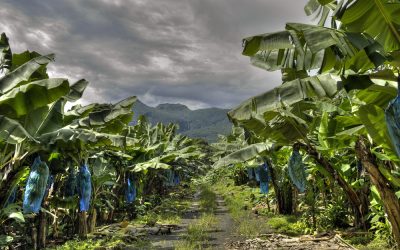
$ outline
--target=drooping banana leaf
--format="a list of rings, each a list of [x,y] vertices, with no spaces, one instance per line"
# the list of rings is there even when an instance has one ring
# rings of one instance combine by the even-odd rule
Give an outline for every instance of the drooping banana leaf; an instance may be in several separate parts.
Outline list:
[[[41,161],[40,157],[36,157],[33,164],[26,184],[23,202],[23,213],[38,213],[41,207],[41,204],[44,197],[48,180],[49,173],[49,169],[46,163]]]
[[[386,59],[386,55],[382,52],[383,50],[379,44],[375,42],[373,38],[367,35],[359,33],[347,33],[340,30],[307,24],[295,23],[288,23],[286,26],[286,31],[264,34],[251,37],[244,39],[244,47],[243,54],[251,57],[251,61],[253,65],[269,71],[282,70],[286,72],[290,70],[303,73],[303,77],[307,75],[306,71],[314,69],[319,69],[322,73],[333,69],[337,71],[344,69],[350,69],[354,72],[364,72],[383,64]]]
[[[289,160],[288,167],[289,176],[294,185],[296,186],[300,193],[301,193],[305,192],[306,188],[306,179],[305,166],[302,160],[302,157],[297,148],[294,148],[291,156]]]
[[[70,92],[65,97],[68,101],[73,102],[78,100],[82,97],[83,93],[87,86],[88,86],[89,82],[84,79],[80,79],[82,80],[79,80],[70,86]]]
[[[0,97],[0,113],[7,116],[11,118],[17,118],[26,114],[34,110],[45,106],[57,100],[61,97],[65,95],[69,92],[69,82],[65,79],[60,79],[54,78],[52,79],[46,79],[28,83],[19,87],[14,88],[10,91]]]
[[[42,56],[38,54],[32,59],[18,67],[9,72],[0,79],[0,94],[4,94],[12,90],[22,83],[28,83],[33,73],[35,73],[37,70],[46,65],[50,62],[54,60],[54,54]],[[15,55],[13,55],[13,67],[17,66],[19,62],[14,62],[14,57],[18,57]]]
[[[79,204],[79,208],[81,212],[84,211],[88,211],[90,206],[91,195],[92,191],[91,176],[89,169],[87,165],[84,164],[80,167],[78,177],[78,184]]]
[[[347,31],[359,33],[364,33],[368,34],[378,42],[383,45],[386,51],[394,51],[400,49],[400,4],[398,1],[376,0],[357,0],[347,8],[345,10],[343,15],[339,19],[342,24],[341,28]]]
[[[97,128],[95,129],[100,132],[111,133],[117,133],[121,132],[132,119],[133,114],[132,107],[137,99],[134,95],[121,101],[115,104],[101,104],[95,105],[91,111],[85,116],[73,122],[80,127],[85,128]]]
[[[12,66],[12,54],[11,49],[9,45],[8,38],[5,33],[2,33],[0,37],[0,72],[7,74],[11,68]]]
[[[0,115],[0,140],[11,144],[21,143],[23,141],[28,138],[29,140],[34,141],[36,140],[25,130],[25,129],[18,121],[5,117],[7,116]]]
[[[246,161],[250,160],[258,156],[262,153],[268,150],[272,147],[272,143],[256,143],[258,144],[253,144],[239,150],[230,154],[225,157],[221,158],[218,162],[215,163],[213,167],[218,168],[218,167],[227,166],[231,164],[242,163]]]

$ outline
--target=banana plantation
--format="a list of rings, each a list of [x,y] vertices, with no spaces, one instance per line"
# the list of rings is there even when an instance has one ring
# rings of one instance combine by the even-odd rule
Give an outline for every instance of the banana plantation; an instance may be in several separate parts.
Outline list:
[[[400,2],[396,0],[309,0],[304,8],[306,16],[313,16],[315,24],[289,23],[281,30],[243,38],[243,56],[249,57],[252,65],[265,70],[281,72],[281,85],[244,101],[226,113],[232,125],[232,134],[219,136],[217,141],[211,143],[179,134],[177,124],[151,124],[144,115],[133,122],[136,98],[132,96],[115,103],[73,104],[81,98],[89,82],[83,79],[72,83],[67,79],[49,77],[46,67],[55,60],[53,54],[42,55],[32,51],[12,53],[12,39],[1,33],[0,48],[0,213],[0,249],[400,249]]]

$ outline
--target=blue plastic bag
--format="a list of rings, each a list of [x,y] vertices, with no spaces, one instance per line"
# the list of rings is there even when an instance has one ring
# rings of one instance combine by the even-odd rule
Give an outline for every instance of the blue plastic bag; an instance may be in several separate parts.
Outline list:
[[[289,160],[288,167],[289,176],[291,180],[296,187],[299,191],[301,193],[305,192],[306,188],[306,177],[305,166],[303,162],[302,161],[302,157],[298,150],[299,149],[294,149],[292,154]]]
[[[268,194],[269,190],[268,184],[270,183],[266,182],[260,182],[260,193],[263,194]]]
[[[68,177],[66,183],[66,188],[65,186],[64,194],[66,197],[70,197],[75,195],[76,194],[77,194],[77,174],[75,173],[74,168],[70,166],[69,171]]]
[[[249,179],[251,180],[255,178],[254,173],[254,169],[252,168],[247,168],[247,174]]]
[[[178,173],[176,172],[174,172],[174,181],[173,181],[175,186],[180,184],[180,177]]]
[[[166,180],[165,185],[168,186],[173,186],[175,185],[174,180],[175,174],[173,170],[169,169],[167,169],[165,173],[166,173]]]
[[[45,194],[47,184],[49,175],[49,169],[46,163],[41,161],[39,156],[35,158],[35,159],[32,165],[25,189],[23,203],[23,213],[38,213],[40,209],[43,198]]]
[[[91,195],[92,190],[91,181],[91,175],[87,165],[83,164],[80,168],[78,176],[78,184],[79,204],[79,208],[81,212],[83,211],[87,211],[89,210]]]
[[[256,181],[259,182],[260,180],[260,167],[258,167],[254,169],[255,177]]]
[[[127,181],[126,197],[127,204],[128,203],[132,203],[136,198],[136,188],[134,179],[130,180],[130,178],[128,178]]]
[[[269,178],[268,167],[267,163],[265,163],[259,167],[259,171],[260,187],[260,192],[263,194],[268,194],[269,190],[268,186],[269,182]]]
[[[385,111],[385,117],[386,123],[391,141],[395,149],[398,156],[400,157],[400,85],[400,76],[399,74],[397,81],[398,79],[398,92],[397,97],[390,102],[389,105]]]

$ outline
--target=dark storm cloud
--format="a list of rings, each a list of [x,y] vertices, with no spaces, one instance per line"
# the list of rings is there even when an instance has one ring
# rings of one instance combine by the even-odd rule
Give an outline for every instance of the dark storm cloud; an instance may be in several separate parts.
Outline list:
[[[66,77],[72,80],[84,78],[90,81],[90,86],[84,95],[83,102],[113,102],[131,95],[136,95],[145,102],[153,105],[165,102],[181,102],[193,108],[213,106],[224,107],[235,106],[245,99],[276,86],[279,82],[279,74],[271,74],[252,67],[247,58],[241,55],[241,39],[246,36],[283,29],[285,22],[305,22],[309,20],[302,11],[306,1],[284,0],[167,0],[160,1],[140,0],[75,0],[68,1],[53,0],[7,0],[0,3],[0,19],[3,29],[8,35],[14,52],[18,52],[28,49],[37,51],[43,54],[55,52],[57,61],[50,66],[51,75]]]

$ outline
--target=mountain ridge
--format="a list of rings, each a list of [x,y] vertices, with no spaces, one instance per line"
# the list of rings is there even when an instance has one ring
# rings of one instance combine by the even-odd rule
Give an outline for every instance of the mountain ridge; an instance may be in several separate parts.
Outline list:
[[[148,120],[153,125],[159,122],[166,123],[177,123],[179,126],[179,133],[195,138],[203,138],[209,142],[213,142],[217,140],[218,134],[229,134],[231,130],[231,124],[226,116],[229,109],[214,108],[216,107],[193,110],[182,104],[172,104],[168,103],[160,104],[155,107],[148,106],[139,100],[137,100],[133,108],[134,112],[133,122],[135,123],[140,115],[144,115]]]

